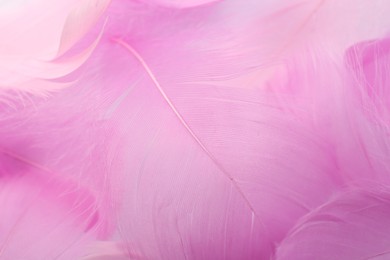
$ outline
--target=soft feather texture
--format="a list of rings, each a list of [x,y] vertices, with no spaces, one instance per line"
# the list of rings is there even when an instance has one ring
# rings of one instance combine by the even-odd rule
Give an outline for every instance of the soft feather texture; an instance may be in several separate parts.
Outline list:
[[[373,185],[374,189],[354,189],[346,191],[308,215],[293,229],[278,249],[276,259],[320,259],[371,259],[373,260],[388,259],[390,255],[389,247],[388,243],[389,239],[389,223],[390,205],[388,188],[380,185]],[[363,186],[371,186],[366,184]]]
[[[1,231],[0,236],[0,259],[75,259],[84,251],[84,246],[94,239],[93,232],[88,232],[94,229],[98,222],[94,197],[90,195],[88,191],[79,187],[74,183],[43,174],[44,170],[24,162],[7,153],[2,152],[2,160],[0,194],[0,200],[2,207],[0,222]]]
[[[4,36],[0,42],[0,89],[15,89],[38,94],[42,94],[62,88],[60,84],[43,80],[55,79],[69,74],[81,66],[90,55],[96,45],[96,41],[76,55],[68,56],[58,59],[62,56],[89,31],[102,14],[110,2],[109,0],[55,1],[38,0],[17,2],[12,4],[7,2],[0,7],[0,34]]]
[[[180,0],[144,0],[145,3],[152,3],[169,7],[184,8],[196,7],[197,6],[208,4],[219,1],[221,0],[188,0],[184,1]]]
[[[367,1],[283,1],[155,1],[113,0],[107,10],[108,1],[41,1],[39,7],[49,3],[61,11],[59,16],[47,15],[44,28],[35,25],[31,28],[53,33],[30,46],[34,50],[15,45],[15,52],[0,50],[1,57],[13,56],[18,62],[1,61],[0,83],[8,89],[2,93],[0,140],[1,153],[0,192],[0,259],[305,259],[354,259],[386,252],[386,244],[380,242],[384,235],[371,230],[386,227],[387,206],[388,164],[387,128],[388,110],[386,102],[388,39],[366,42],[372,38],[384,37],[389,25],[385,12],[390,6],[383,0]],[[361,246],[360,229],[350,228],[359,225],[371,232],[374,241],[359,251],[339,249],[345,244]],[[325,217],[319,228],[332,226],[329,232],[310,229],[311,222],[329,212],[342,221]],[[315,244],[317,238],[332,242],[336,235],[340,244],[324,248]],[[33,30],[28,35],[13,34],[21,41],[39,34]],[[0,46],[13,43],[11,38],[0,42]],[[374,192],[380,182],[385,192]],[[372,227],[371,219],[385,221]],[[343,219],[352,210],[357,217]],[[366,179],[373,179],[375,184],[365,184]],[[25,251],[19,250],[27,244],[31,246]]]

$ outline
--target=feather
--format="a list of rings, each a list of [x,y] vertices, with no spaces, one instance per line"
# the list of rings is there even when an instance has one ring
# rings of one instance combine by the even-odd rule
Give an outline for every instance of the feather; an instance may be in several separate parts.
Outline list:
[[[7,36],[0,41],[0,77],[2,89],[17,89],[27,92],[40,94],[58,88],[59,84],[46,82],[44,89],[40,83],[42,79],[60,78],[77,69],[90,55],[97,41],[78,54],[57,60],[81,39],[100,17],[110,1],[106,0],[60,1],[50,1],[40,0],[13,4],[6,8],[0,8],[0,33]],[[42,9],[51,10],[51,12],[42,13]]]
[[[84,246],[95,239],[91,232],[85,231],[95,229],[99,221],[95,211],[95,204],[94,199],[89,192],[68,181],[57,179],[53,176],[45,176],[42,169],[33,164],[26,163],[10,154],[2,152],[1,158],[2,162],[0,176],[0,200],[2,207],[0,222],[0,259],[73,259],[79,257],[84,250]]]
[[[188,0],[184,1],[180,0],[144,0],[145,3],[152,3],[160,5],[169,7],[182,8],[186,8],[195,7],[211,3],[216,2],[221,0]]]
[[[93,243],[89,248],[89,252],[88,252],[80,259],[83,260],[124,260],[129,259],[129,256],[124,248],[124,246],[117,242],[111,241],[100,241]],[[131,259],[138,259],[139,257],[140,256],[134,255],[130,255]]]
[[[380,185],[370,185],[364,184],[365,188],[353,189],[343,192],[301,220],[295,228],[289,234],[278,248],[276,259],[323,259],[388,259],[390,254],[388,242],[389,238],[389,232],[388,217],[390,213],[389,196],[388,188]]]
[[[378,221],[384,219],[386,193],[373,192],[367,186],[347,192],[344,187],[371,177],[378,182],[386,180],[386,166],[377,158],[375,171],[366,152],[374,159],[377,152],[386,159],[386,146],[380,150],[379,142],[386,139],[385,125],[376,132],[373,113],[363,114],[358,96],[371,87],[363,84],[362,78],[369,78],[371,68],[353,53],[365,52],[356,43],[383,36],[388,25],[383,10],[390,7],[382,1],[322,1],[228,1],[153,1],[113,0],[109,7],[109,1],[60,2],[64,6],[49,2],[62,16],[44,18],[42,32],[54,32],[41,45],[36,42],[20,53],[16,44],[15,50],[1,55],[16,57],[16,62],[0,61],[0,82],[14,91],[4,92],[0,115],[1,181],[0,199],[8,213],[0,213],[0,227],[6,227],[0,235],[0,258],[9,259],[196,259],[300,259],[292,244],[301,240],[309,246],[303,257],[319,258],[322,249],[309,243],[318,234],[307,228],[319,213],[335,211],[342,200],[354,210],[364,211],[349,223],[369,226],[370,206],[380,203],[373,213]],[[342,206],[337,228],[344,229],[344,213],[350,208]],[[377,253],[385,247],[367,246],[367,255]],[[375,25],[373,29],[360,28],[363,18]],[[348,233],[348,226],[342,238],[353,243],[354,233]],[[330,241],[335,233],[325,233],[320,236]],[[351,12],[340,20],[339,15],[348,8]],[[381,79],[378,89],[384,88],[386,79]],[[25,251],[17,250],[27,244],[31,246]],[[337,21],[337,29],[328,19]],[[50,92],[48,97],[37,95]],[[12,38],[3,42],[13,43]]]

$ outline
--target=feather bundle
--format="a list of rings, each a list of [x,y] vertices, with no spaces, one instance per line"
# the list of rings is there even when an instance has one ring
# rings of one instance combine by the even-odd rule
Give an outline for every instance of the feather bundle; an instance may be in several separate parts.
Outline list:
[[[72,1],[27,0],[23,1],[0,1],[0,126],[0,260],[79,259],[86,260],[125,259],[388,259],[387,224],[390,213],[389,187],[390,183],[389,103],[388,99],[390,43],[388,37],[390,4],[383,0],[315,0],[311,1],[263,0],[94,0]]]

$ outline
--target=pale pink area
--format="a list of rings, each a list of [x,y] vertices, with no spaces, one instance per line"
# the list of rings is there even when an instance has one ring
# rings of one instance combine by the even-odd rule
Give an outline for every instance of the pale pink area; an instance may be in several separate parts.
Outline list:
[[[81,256],[86,245],[95,239],[95,231],[100,220],[99,213],[96,208],[95,198],[86,190],[68,181],[45,175],[44,170],[19,160],[3,151],[1,154],[0,189],[1,216],[0,221],[0,259],[73,259]]]
[[[74,55],[63,60],[57,60],[81,39],[93,26],[101,16],[110,2],[109,0],[94,0],[60,1],[36,0],[32,1],[24,1],[6,2],[0,5],[0,33],[2,37],[0,43],[0,89],[15,89],[40,94],[58,89],[58,84],[42,84],[36,79],[52,79],[54,75],[56,78],[67,75],[77,69],[90,55],[96,44],[92,44],[89,48],[81,51],[79,55]]]
[[[199,6],[212,3],[215,2],[222,1],[220,0],[142,0],[146,3],[153,3],[158,4],[164,6],[179,8],[187,8]]]
[[[379,185],[372,190],[356,189],[347,191],[339,195],[304,218],[291,232],[279,247],[276,258],[281,260],[288,259],[300,259],[304,260],[315,259],[323,260],[328,259],[373,259],[377,260],[389,258],[390,252],[388,242],[390,238],[389,213],[390,215],[390,195],[387,187],[382,187]]]
[[[82,259],[86,260],[159,259],[353,259],[385,255],[388,210],[389,133],[388,72],[389,40],[385,38],[388,25],[384,11],[390,8],[384,1],[283,1],[234,0],[220,1],[117,0],[109,1],[39,1],[17,10],[19,0],[1,11],[10,26],[0,26],[0,31],[12,36],[0,42],[0,83],[4,89],[0,98],[0,259]],[[42,13],[42,5],[51,10],[28,26],[19,17],[32,18]],[[363,26],[370,21],[370,30]]]

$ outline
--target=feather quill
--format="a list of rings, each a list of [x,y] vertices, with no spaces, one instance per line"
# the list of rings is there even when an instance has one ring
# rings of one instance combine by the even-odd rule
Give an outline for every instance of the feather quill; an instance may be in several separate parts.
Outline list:
[[[339,239],[358,246],[364,239],[351,226],[379,229],[385,226],[387,192],[373,192],[374,188],[354,185],[372,177],[374,182],[387,182],[387,134],[386,71],[387,39],[368,44],[363,41],[383,37],[389,25],[384,12],[390,6],[381,0],[367,1],[245,1],[146,1],[124,0],[100,1],[39,1],[38,7],[47,6],[59,11],[37,20],[29,34],[12,33],[12,37],[0,41],[0,84],[6,89],[0,117],[0,201],[3,206],[0,220],[0,259],[294,259],[336,259],[338,255],[351,259],[361,253],[369,258],[384,252],[387,246],[373,243],[361,250],[347,250],[331,243],[340,229],[342,233]],[[24,31],[26,27],[16,21],[27,9],[34,15],[42,11],[31,3],[18,11],[6,13],[4,17],[17,30]],[[317,238],[329,241],[327,252],[337,249],[337,253],[324,253],[325,248],[313,244]],[[372,232],[373,241],[379,241],[386,236]],[[0,32],[11,32],[12,27],[0,26]],[[319,230],[310,228],[320,218]],[[369,31],[363,21],[370,21],[373,26]],[[371,220],[383,221],[382,225],[372,225]],[[30,46],[23,43],[34,38]],[[46,32],[48,37],[35,37]],[[27,251],[18,250],[28,244]],[[43,99],[42,93],[52,93]],[[328,232],[323,227],[335,227]]]

